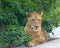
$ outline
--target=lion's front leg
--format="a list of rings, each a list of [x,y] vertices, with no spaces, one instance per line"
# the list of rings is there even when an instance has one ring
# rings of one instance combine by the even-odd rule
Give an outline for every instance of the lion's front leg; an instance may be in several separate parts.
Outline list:
[[[28,43],[28,46],[35,46],[40,43],[41,43],[45,42],[41,39],[35,39],[31,41]]]
[[[37,40],[33,40],[29,42],[28,45],[28,46],[32,47],[30,46],[35,46],[37,44],[36,41]]]

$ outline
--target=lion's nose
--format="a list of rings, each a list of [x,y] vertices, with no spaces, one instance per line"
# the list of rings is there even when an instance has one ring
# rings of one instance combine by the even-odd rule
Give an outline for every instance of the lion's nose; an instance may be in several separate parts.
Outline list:
[[[38,27],[39,26],[35,26],[36,30]]]

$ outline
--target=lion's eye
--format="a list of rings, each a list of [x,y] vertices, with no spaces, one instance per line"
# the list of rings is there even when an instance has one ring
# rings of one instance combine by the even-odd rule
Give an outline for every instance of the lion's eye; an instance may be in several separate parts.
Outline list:
[[[32,24],[34,21],[34,19],[32,19]]]
[[[37,20],[40,21],[40,20],[41,19]]]
[[[34,21],[34,19],[31,20]]]

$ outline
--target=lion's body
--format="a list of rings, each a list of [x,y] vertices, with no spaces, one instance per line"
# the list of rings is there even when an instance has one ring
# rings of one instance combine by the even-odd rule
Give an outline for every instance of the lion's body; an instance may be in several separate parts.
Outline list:
[[[45,28],[44,30],[41,25],[42,13],[38,14],[40,13],[34,12],[32,13],[27,15],[28,17],[28,21],[25,27],[25,31],[28,35],[32,37],[32,41],[31,41],[28,43],[30,47],[31,46],[35,46],[36,44],[45,42],[49,40],[50,38],[46,31],[45,32]]]

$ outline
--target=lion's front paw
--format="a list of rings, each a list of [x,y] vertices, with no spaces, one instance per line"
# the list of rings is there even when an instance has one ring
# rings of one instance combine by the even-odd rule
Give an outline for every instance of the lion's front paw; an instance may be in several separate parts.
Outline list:
[[[28,45],[30,47],[32,47],[36,45],[35,43],[29,42]]]

